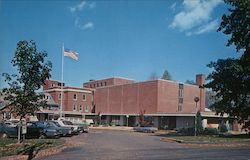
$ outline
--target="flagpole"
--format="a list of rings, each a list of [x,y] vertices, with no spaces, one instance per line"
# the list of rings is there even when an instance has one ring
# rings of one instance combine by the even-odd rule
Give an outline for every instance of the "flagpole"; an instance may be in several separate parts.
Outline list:
[[[60,111],[60,116],[62,119],[62,114],[63,100],[63,77],[64,63],[64,42],[62,45],[62,61],[61,65],[62,63],[61,70],[61,96]]]

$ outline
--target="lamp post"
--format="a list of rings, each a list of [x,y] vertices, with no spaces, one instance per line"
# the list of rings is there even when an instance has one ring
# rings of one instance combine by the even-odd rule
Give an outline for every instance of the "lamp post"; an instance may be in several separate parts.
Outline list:
[[[197,117],[197,104],[199,101],[200,100],[199,97],[195,97],[194,100],[196,104],[195,113],[195,135],[196,137],[197,127],[197,119],[196,121]]]

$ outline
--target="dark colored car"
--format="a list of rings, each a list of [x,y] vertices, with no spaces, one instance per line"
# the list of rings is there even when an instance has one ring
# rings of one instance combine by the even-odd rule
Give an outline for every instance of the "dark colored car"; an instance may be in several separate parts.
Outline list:
[[[15,126],[11,127],[7,125],[3,122],[0,122],[0,137],[2,138],[13,137],[17,137],[17,127]]]
[[[57,138],[61,136],[62,134],[62,132],[56,127],[49,125],[44,124],[46,123],[39,121],[35,121],[37,122],[27,122],[27,133],[30,134],[39,134],[39,139],[40,138]],[[39,130],[39,133],[38,132]]]
[[[64,136],[71,136],[72,134],[73,129],[69,127],[61,127],[58,122],[54,121],[45,121],[44,124],[48,127],[54,127],[58,130],[61,131],[63,137]]]

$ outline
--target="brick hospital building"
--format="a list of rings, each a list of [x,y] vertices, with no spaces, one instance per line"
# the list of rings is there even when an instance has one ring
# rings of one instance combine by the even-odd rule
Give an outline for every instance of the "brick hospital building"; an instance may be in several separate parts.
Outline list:
[[[62,83],[58,81],[46,80],[45,84],[43,87],[44,93],[49,105],[47,108],[41,108],[37,115],[38,119],[54,119],[58,118],[61,98],[63,98],[62,104],[63,116],[71,120],[80,119],[99,119],[102,124],[110,125],[131,126],[135,126],[139,124],[140,116],[143,115],[145,120],[155,127],[172,129],[175,128],[189,127],[194,126],[195,113],[199,110],[204,119],[203,122],[204,127],[211,125],[218,124],[218,117],[211,112],[205,109],[205,90],[203,86],[205,82],[205,76],[200,74],[201,75],[196,75],[196,84],[185,84],[174,81],[161,79],[139,82],[129,79],[120,77],[116,77],[98,80],[90,80],[89,82],[83,83],[83,88],[67,87]],[[200,99],[197,103],[193,100],[196,96]],[[63,85],[62,90],[63,95],[61,95],[61,85]]]

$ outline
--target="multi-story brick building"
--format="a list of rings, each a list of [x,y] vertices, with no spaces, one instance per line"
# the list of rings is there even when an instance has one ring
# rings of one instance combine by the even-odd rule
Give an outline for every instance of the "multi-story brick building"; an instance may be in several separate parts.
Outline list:
[[[196,75],[196,84],[186,84],[173,81],[160,79],[142,82],[138,82],[126,78],[116,77],[99,80],[90,80],[89,82],[83,83],[83,88],[69,87],[65,86],[65,84],[54,80],[46,80],[43,86],[44,98],[48,101],[48,106],[40,109],[37,113],[37,118],[41,120],[52,119],[57,119],[61,114],[65,117],[71,120],[93,119],[100,120],[102,124],[108,124],[128,126],[134,126],[138,125],[141,117],[143,116],[145,120],[152,125],[159,128],[167,128],[171,129],[176,128],[189,127],[194,126],[194,122],[196,111],[200,111],[203,118],[204,127],[218,127],[219,117],[212,112],[208,112],[205,108],[205,90],[203,86],[205,82],[205,75]],[[194,101],[195,96],[199,98],[199,103]],[[4,116],[5,111],[1,109]],[[61,104],[62,102],[62,110],[60,110]]]
[[[37,115],[38,119],[54,119],[58,118],[61,114],[65,117],[71,119],[71,120],[76,119],[85,119],[87,114],[89,116],[95,115],[93,113],[93,89],[86,88],[66,87],[65,84],[58,81],[50,80],[46,80],[44,85],[43,86],[44,97],[47,101],[48,107],[44,108],[40,108],[40,111],[37,112]],[[61,102],[62,99],[62,110],[60,110]]]
[[[119,78],[113,78],[95,81],[91,81],[83,84],[84,87],[95,88],[94,97],[95,110],[102,120],[102,123],[133,126],[139,123],[139,115],[142,114],[156,127],[164,127],[171,128],[193,126],[194,124],[194,116],[196,112],[196,104],[194,101],[194,97],[199,97],[200,100],[197,105],[197,109],[204,113],[205,111],[205,91],[203,87],[205,80],[205,75],[196,75],[196,85],[184,84],[173,81],[160,79],[156,80],[141,82]],[[106,85],[100,85],[100,83],[104,83]]]

